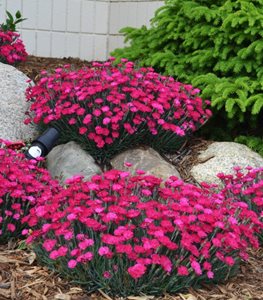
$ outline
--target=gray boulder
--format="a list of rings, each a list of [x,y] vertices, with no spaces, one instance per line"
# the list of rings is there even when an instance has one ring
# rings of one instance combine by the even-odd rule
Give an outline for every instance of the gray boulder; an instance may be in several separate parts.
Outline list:
[[[88,181],[93,175],[101,173],[101,169],[96,164],[93,158],[76,143],[74,142],[67,142],[69,143],[56,146],[51,151],[47,156],[47,168],[51,174],[52,177],[58,179],[62,183],[67,179],[75,175],[82,175]]]
[[[179,173],[174,166],[165,161],[156,151],[151,148],[146,149],[136,148],[137,149],[128,150],[118,155],[110,161],[114,169],[125,170],[130,172],[134,174],[136,170],[140,169],[141,170],[145,170],[146,174],[150,174],[160,178],[167,179],[171,176],[175,176],[181,178]],[[130,167],[126,167],[125,164],[127,162],[133,165]]]
[[[29,84],[27,81],[30,79],[24,74],[12,66],[6,64],[0,63],[0,138],[13,141],[23,139],[21,140],[25,140],[33,139],[37,136],[37,132],[35,128],[30,125],[25,125],[23,122],[26,117],[25,112],[27,111],[30,104],[26,102],[25,91]]]
[[[243,169],[249,166],[255,168],[259,167],[263,167],[263,158],[258,154],[253,151],[246,146],[238,143],[230,142],[215,142],[210,144],[206,150],[202,151],[198,157],[199,162],[191,169],[190,173],[198,183],[205,182],[210,183],[221,184],[221,182],[216,175],[219,173],[230,174],[234,173],[233,167],[239,166]]]

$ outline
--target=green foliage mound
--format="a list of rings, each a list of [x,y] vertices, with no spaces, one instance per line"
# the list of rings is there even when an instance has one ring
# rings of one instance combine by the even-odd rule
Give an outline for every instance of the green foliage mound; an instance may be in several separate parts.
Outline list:
[[[160,72],[176,77],[181,81],[189,82],[202,89],[202,97],[211,99],[214,110],[215,124],[223,127],[229,126],[232,131],[232,138],[241,133],[246,134],[252,134],[250,129],[258,127],[262,118],[263,104],[263,70],[262,66],[263,56],[263,0],[223,0],[219,1],[207,0],[191,0],[187,1],[173,0],[166,0],[164,6],[157,10],[149,29],[144,26],[139,29],[127,27],[121,30],[130,45],[122,49],[117,49],[112,53],[116,58],[125,57],[131,60],[138,60],[141,65],[150,65]],[[223,117],[227,122],[222,122]],[[221,123],[217,122],[220,117]]]
[[[254,136],[245,136],[241,135],[236,138],[235,141],[236,142],[243,144],[244,144],[256,152],[258,152],[262,157],[263,155],[263,138],[258,137]]]

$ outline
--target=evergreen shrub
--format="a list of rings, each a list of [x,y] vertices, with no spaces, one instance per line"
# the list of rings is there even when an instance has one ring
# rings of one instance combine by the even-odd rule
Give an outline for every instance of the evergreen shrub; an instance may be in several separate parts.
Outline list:
[[[262,156],[263,156],[263,137],[253,136],[248,136],[240,135],[235,139],[235,143],[236,142],[243,144],[244,144],[250,148],[254,151],[258,153]],[[260,127],[259,130],[262,130]]]
[[[250,136],[252,131],[262,137],[262,132],[256,130],[257,126],[262,128],[263,104],[263,70],[262,66],[263,56],[263,0],[222,0],[218,1],[210,0],[166,0],[163,6],[157,10],[149,28],[144,26],[139,29],[128,27],[121,30],[129,45],[122,49],[117,49],[112,53],[116,58],[124,57],[141,64],[153,66],[156,70],[164,74],[173,76],[183,82],[188,82],[202,89],[202,97],[211,99],[211,104],[214,109],[214,130],[206,126],[210,134],[233,138],[242,133]],[[220,133],[215,127],[221,127]],[[230,129],[227,133],[226,128]]]

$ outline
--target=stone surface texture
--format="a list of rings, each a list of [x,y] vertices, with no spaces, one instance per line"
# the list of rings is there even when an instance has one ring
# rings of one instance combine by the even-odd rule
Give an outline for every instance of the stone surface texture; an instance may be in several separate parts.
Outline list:
[[[21,72],[14,67],[6,64],[0,63],[0,88],[1,92],[0,97],[0,138],[12,141],[21,140],[19,139],[25,140],[34,139],[38,134],[35,128],[30,125],[25,125],[23,122],[26,117],[25,113],[28,109],[29,103],[26,102],[25,91],[29,83],[27,82],[29,79],[26,75]]]
[[[263,158],[258,154],[254,152],[246,146],[238,143],[230,142],[215,142],[210,144],[206,150],[202,151],[198,157],[199,163],[192,168],[190,172],[191,174],[198,183],[204,182],[211,183],[220,184],[221,182],[216,175],[219,173],[232,174],[234,173],[233,167],[240,166],[241,168],[245,168],[249,166],[256,168],[259,167],[263,167]]]
[[[96,164],[93,158],[76,143],[74,142],[67,142],[69,143],[56,146],[51,151],[47,156],[47,168],[50,172],[52,177],[58,179],[62,183],[67,179],[75,175],[82,175],[88,181],[93,175],[101,173],[101,169]]]
[[[150,174],[160,178],[167,179],[171,176],[175,176],[181,178],[179,173],[174,166],[165,161],[156,151],[151,148],[146,149],[136,148],[137,149],[128,150],[118,155],[111,160],[112,167],[116,169],[128,171],[134,174],[136,170],[145,170],[146,174]],[[125,164],[127,162],[133,165],[130,167],[126,167]]]

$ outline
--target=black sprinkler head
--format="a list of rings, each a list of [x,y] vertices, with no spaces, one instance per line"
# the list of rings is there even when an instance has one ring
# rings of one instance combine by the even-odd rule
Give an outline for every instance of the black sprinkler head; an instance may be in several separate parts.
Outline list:
[[[40,136],[32,142],[31,146],[25,154],[28,159],[35,159],[38,157],[45,157],[52,149],[56,143],[60,135],[59,131],[56,129],[52,127],[50,127]]]

